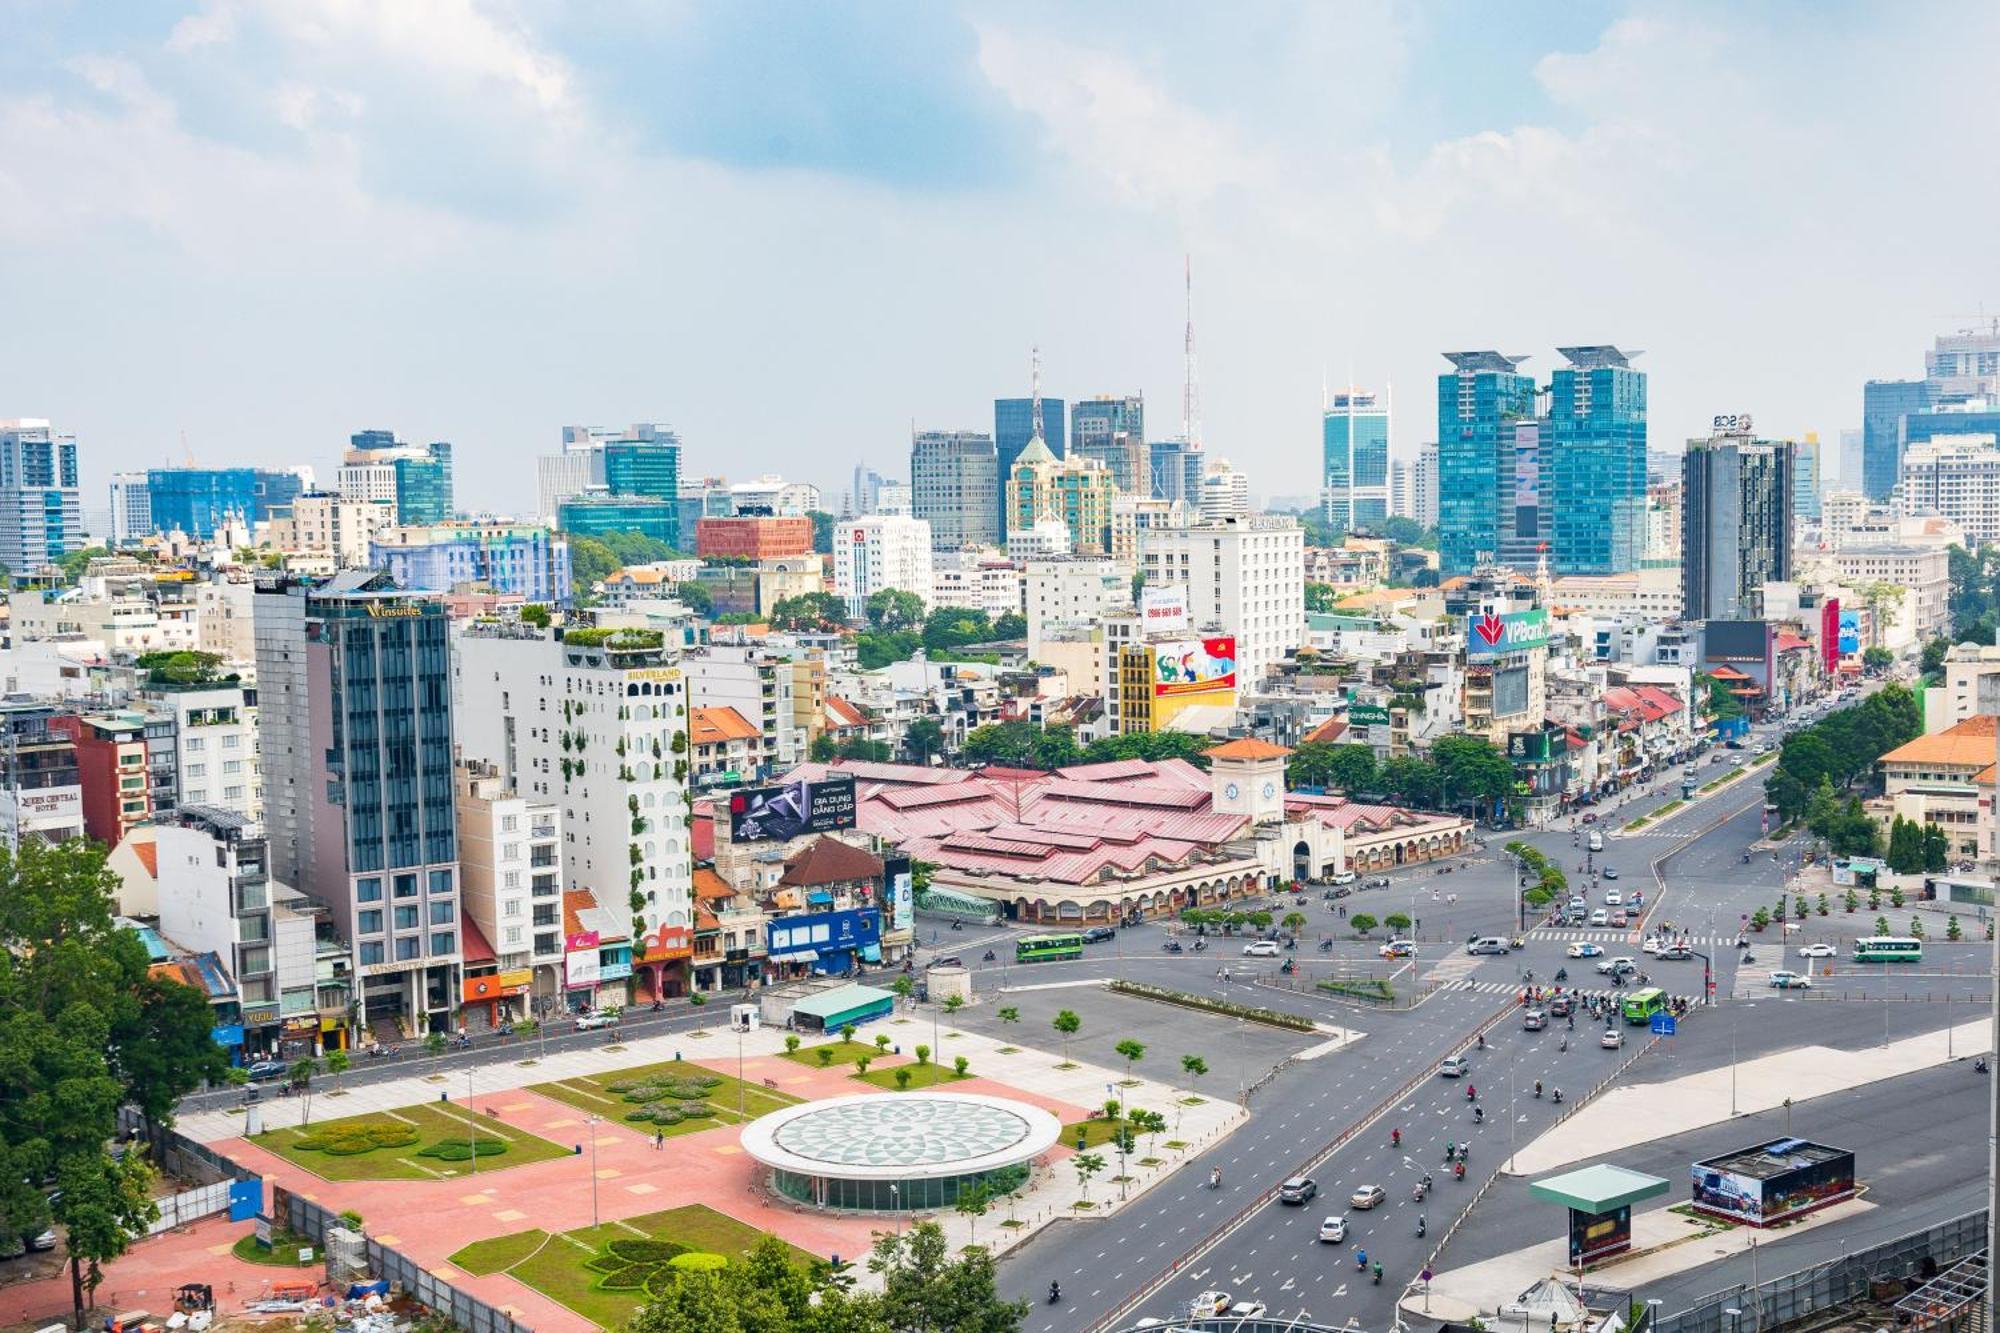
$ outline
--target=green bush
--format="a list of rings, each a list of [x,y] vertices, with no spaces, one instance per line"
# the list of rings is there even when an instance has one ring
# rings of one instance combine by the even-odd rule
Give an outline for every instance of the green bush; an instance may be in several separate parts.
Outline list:
[[[711,1272],[727,1267],[728,1261],[725,1256],[711,1252],[691,1251],[676,1256],[669,1261],[668,1267],[684,1271]]]
[[[398,1121],[384,1120],[341,1123],[321,1127],[308,1135],[294,1140],[291,1146],[300,1151],[318,1151],[337,1156],[357,1155],[378,1149],[411,1147],[419,1141],[419,1134],[414,1126]]]
[[[418,1155],[430,1157],[443,1161],[469,1161],[476,1154],[483,1157],[497,1156],[507,1151],[507,1145],[498,1139],[485,1138],[470,1142],[455,1139],[445,1140],[420,1150]]]
[[[607,1247],[612,1255],[629,1263],[659,1264],[672,1259],[686,1252],[686,1247],[670,1241],[654,1238],[621,1238],[610,1241]]]
[[[646,1263],[636,1264],[623,1264],[612,1268],[599,1270],[600,1274],[596,1284],[601,1290],[614,1291],[642,1290],[648,1279],[657,1269],[657,1265]]]

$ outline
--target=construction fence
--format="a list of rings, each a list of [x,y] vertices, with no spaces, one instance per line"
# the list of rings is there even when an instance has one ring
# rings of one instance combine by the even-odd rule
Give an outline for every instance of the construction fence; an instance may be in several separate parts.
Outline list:
[[[365,1267],[371,1277],[385,1280],[470,1333],[533,1333],[529,1326],[516,1322],[510,1315],[462,1291],[428,1271],[406,1255],[370,1237],[365,1239]],[[273,1218],[273,1222],[311,1241],[324,1253],[329,1231],[343,1225],[338,1214],[287,1190],[281,1194],[286,1216]]]

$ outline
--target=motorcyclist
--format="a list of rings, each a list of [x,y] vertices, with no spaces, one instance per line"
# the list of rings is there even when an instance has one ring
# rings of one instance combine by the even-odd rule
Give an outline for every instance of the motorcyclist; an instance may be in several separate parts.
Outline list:
[[[1457,1179],[1463,1181],[1465,1174],[1465,1167],[1463,1162],[1454,1163],[1454,1174]]]
[[[1401,1140],[1400,1128],[1392,1128],[1391,1140],[1392,1148],[1399,1148]]]
[[[1218,1189],[1221,1181],[1221,1173],[1219,1167],[1211,1169],[1210,1184],[1210,1189]]]
[[[1477,1036],[1477,1048],[1483,1050],[1486,1048],[1486,1044],[1483,1030]]]
[[[1477,1101],[1477,1091],[1476,1086],[1468,1083],[1466,1089],[1466,1096],[1468,1101]]]
[[[1563,1095],[1560,1087],[1553,1089],[1552,1094],[1553,1102],[1560,1105],[1563,1100]]]
[[[1427,1228],[1425,1216],[1420,1214],[1417,1220],[1416,1234],[1420,1238],[1425,1237]]]
[[[1475,1105],[1474,1110],[1475,1124],[1483,1124],[1484,1114],[1484,1110],[1482,1106]]]
[[[1356,1261],[1357,1270],[1365,1270],[1368,1265],[1368,1259],[1367,1252],[1363,1249],[1357,1246],[1354,1252]]]
[[[1048,1301],[1051,1305],[1060,1303],[1061,1297],[1059,1282],[1053,1280],[1050,1285]]]
[[[1371,1273],[1373,1285],[1379,1285],[1382,1279],[1383,1269],[1382,1264],[1378,1261],[1372,1265]]]
[[[1544,1087],[1542,1080],[1536,1080],[1533,1087],[1533,1095],[1536,1099],[1540,1099],[1543,1095]]]

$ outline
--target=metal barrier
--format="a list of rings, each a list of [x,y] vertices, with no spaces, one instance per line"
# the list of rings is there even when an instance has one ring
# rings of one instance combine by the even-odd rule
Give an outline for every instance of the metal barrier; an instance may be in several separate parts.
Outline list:
[[[167,1175],[199,1185],[238,1180],[262,1180],[260,1175],[219,1154],[209,1147],[145,1119],[134,1107],[120,1107],[118,1124],[121,1135],[127,1139],[141,1138],[147,1143],[152,1164]]]
[[[1987,1213],[1981,1210],[1890,1241],[1772,1279],[1753,1288],[1742,1284],[1704,1297],[1688,1309],[1660,1319],[1652,1333],[1746,1333],[1774,1329],[1868,1295],[1873,1281],[1922,1277],[1926,1259],[1940,1270],[1986,1247]]]
[[[458,1289],[427,1270],[411,1258],[371,1237],[366,1239],[366,1265],[371,1275],[389,1281],[469,1333],[532,1333],[531,1327],[517,1322],[510,1315]],[[324,1251],[328,1231],[342,1224],[340,1216],[296,1194],[286,1193],[287,1215],[278,1221],[295,1234],[308,1238]]]

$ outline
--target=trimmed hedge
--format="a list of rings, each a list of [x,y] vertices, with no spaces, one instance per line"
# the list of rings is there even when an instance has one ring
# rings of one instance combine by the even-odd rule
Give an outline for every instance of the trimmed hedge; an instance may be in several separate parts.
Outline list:
[[[404,1148],[414,1146],[421,1136],[415,1126],[396,1120],[370,1120],[324,1126],[294,1140],[290,1146],[300,1151],[318,1151],[337,1156],[357,1155],[383,1148]]]
[[[483,1138],[471,1142],[455,1139],[444,1140],[420,1150],[418,1155],[453,1162],[471,1160],[475,1154],[482,1157],[497,1156],[507,1151],[507,1143],[493,1138]]]
[[[689,1251],[673,1258],[668,1264],[669,1268],[685,1271],[716,1271],[727,1267],[728,1261],[725,1256],[709,1252]]]
[[[1128,994],[1189,1008],[1212,1012],[1300,1032],[1311,1032],[1317,1029],[1312,1020],[1288,1013],[1216,999],[1211,997],[1137,982],[1114,980],[1109,983],[1109,989],[1116,993]]]
[[[611,1254],[627,1262],[655,1264],[668,1261],[685,1252],[686,1248],[674,1242],[655,1238],[621,1238],[610,1241],[607,1247]]]

